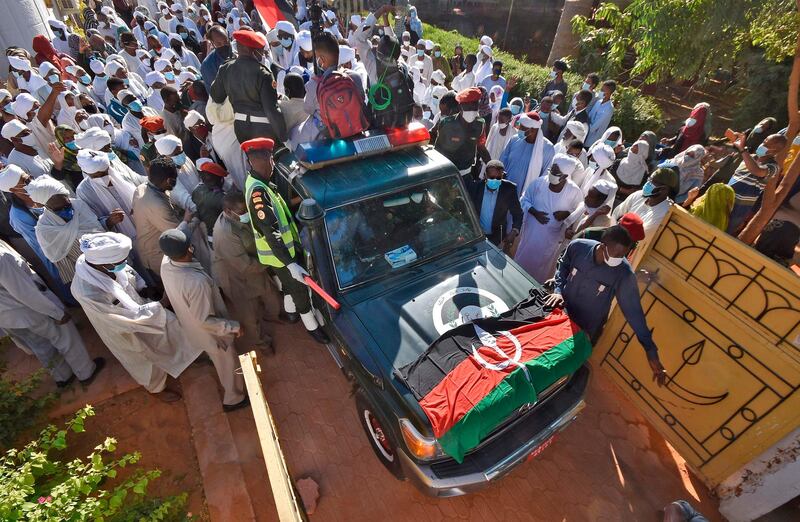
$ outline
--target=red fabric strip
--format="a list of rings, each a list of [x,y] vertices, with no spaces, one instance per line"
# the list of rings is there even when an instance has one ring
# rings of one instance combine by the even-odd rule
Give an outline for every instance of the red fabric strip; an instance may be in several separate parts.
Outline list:
[[[521,368],[516,364],[509,364],[502,370],[491,369],[478,362],[474,354],[461,362],[448,374],[419,402],[431,422],[435,437],[439,438],[445,433],[510,374]],[[537,357],[548,350],[573,336],[580,329],[560,310],[556,310],[540,321],[510,331],[519,341],[522,346],[522,353],[518,363],[524,363]],[[487,364],[500,365],[508,361],[491,347],[482,346],[476,351]],[[513,360],[516,350],[512,342],[505,337],[497,337],[497,346]]]
[[[275,0],[254,0],[254,4],[263,22],[268,25],[270,29],[274,28],[277,22],[288,19],[277,5]]]

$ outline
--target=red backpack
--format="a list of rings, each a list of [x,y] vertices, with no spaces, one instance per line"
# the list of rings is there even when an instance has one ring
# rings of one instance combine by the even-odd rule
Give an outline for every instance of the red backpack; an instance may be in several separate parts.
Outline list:
[[[334,71],[317,85],[317,96],[321,118],[331,138],[346,138],[361,133],[369,128],[369,121],[366,116],[363,102],[364,94],[347,74],[338,71]]]

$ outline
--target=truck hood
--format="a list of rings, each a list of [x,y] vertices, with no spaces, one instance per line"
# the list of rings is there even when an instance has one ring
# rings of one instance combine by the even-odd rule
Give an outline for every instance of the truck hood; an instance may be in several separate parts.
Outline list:
[[[512,261],[487,243],[487,248],[482,249],[472,256],[451,261],[443,260],[425,268],[418,278],[394,286],[351,305],[351,309],[372,337],[385,359],[387,374],[417,359],[436,339],[449,330],[473,319],[492,316],[504,312],[526,297],[531,287],[538,285]]]

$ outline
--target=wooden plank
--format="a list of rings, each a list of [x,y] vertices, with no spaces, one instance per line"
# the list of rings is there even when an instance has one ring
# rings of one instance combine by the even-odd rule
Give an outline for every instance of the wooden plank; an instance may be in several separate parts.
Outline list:
[[[247,391],[251,405],[275,503],[280,522],[303,522],[307,520],[305,512],[298,497],[281,448],[276,426],[268,405],[258,374],[260,371],[255,350],[239,356]]]

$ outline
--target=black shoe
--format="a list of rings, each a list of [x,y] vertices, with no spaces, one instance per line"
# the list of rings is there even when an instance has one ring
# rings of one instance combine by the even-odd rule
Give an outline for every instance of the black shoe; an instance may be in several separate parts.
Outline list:
[[[74,382],[75,378],[76,378],[74,374],[73,374],[65,381],[56,381],[56,384],[59,389],[61,389],[65,388]]]
[[[79,381],[83,386],[87,386],[91,384],[95,378],[99,373],[105,366],[106,360],[102,357],[98,357],[93,360],[96,366],[96,367],[92,374],[86,379]]]
[[[293,313],[289,313],[282,310],[278,315],[279,320],[283,322],[292,324],[297,323],[300,319],[300,314],[295,312]]]
[[[227,405],[223,404],[223,411],[227,413],[246,407],[250,404],[249,398],[246,396],[243,400],[238,403],[231,405]]]
[[[326,344],[330,343],[330,339],[325,332],[322,327],[318,327],[315,329],[307,332],[314,338],[314,340],[322,344]]]

